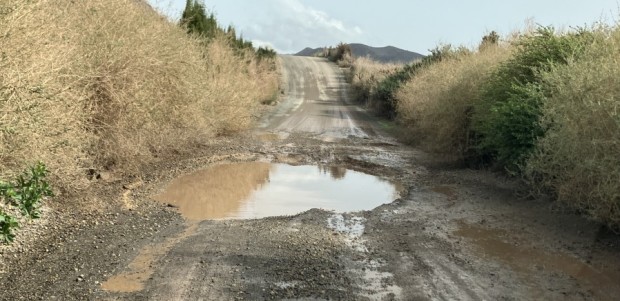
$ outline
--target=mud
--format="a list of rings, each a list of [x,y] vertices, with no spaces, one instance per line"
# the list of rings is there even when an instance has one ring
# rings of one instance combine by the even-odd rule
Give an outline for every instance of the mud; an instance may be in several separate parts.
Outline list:
[[[80,205],[54,207],[45,234],[18,253],[4,252],[0,278],[0,299],[5,300],[536,300],[616,300],[620,289],[620,237],[595,222],[543,199],[522,199],[520,182],[488,171],[470,170],[401,144],[375,119],[349,103],[342,95],[346,88],[336,67],[320,60],[285,57],[284,64],[287,90],[280,104],[260,122],[257,129],[234,137],[220,137],[189,156],[166,160],[145,170],[142,178],[102,182],[100,189],[87,196],[108,205],[98,212],[79,210]],[[245,220],[205,220],[203,215],[192,216],[193,210],[183,213],[181,206],[154,200],[153,196],[167,195],[166,188],[185,175],[205,173],[206,177],[185,181],[203,197],[203,186],[211,187],[212,198],[232,198],[213,209],[215,215],[223,206],[242,207],[235,200],[245,198],[266,183],[274,164],[325,166],[324,175],[359,172],[379,177],[388,183],[399,183],[399,196],[393,201],[371,209],[344,213],[313,209],[294,215]],[[209,172],[223,167],[222,184]],[[234,169],[244,164],[252,164],[252,168]],[[178,194],[189,193],[190,188],[183,188]],[[359,191],[365,191],[365,184],[358,184]]]
[[[481,256],[507,264],[526,282],[539,292],[533,296],[537,298],[544,298],[544,287],[540,287],[536,276],[540,273],[554,273],[566,275],[576,280],[579,285],[590,292],[599,300],[612,300],[620,297],[620,287],[617,286],[620,279],[620,270],[609,266],[594,267],[575,256],[564,253],[550,251],[527,245],[528,243],[508,233],[504,230],[490,229],[477,225],[472,225],[460,222],[459,227],[455,234],[468,239],[472,241],[477,251]]]

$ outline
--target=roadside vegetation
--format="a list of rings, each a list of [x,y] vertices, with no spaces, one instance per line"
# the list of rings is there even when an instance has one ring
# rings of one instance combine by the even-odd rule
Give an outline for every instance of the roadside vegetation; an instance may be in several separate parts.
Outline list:
[[[277,93],[278,81],[275,51],[265,48],[254,49],[252,43],[236,35],[234,28],[221,29],[212,14],[208,14],[200,3],[188,0],[188,8],[179,25],[171,22],[151,8],[145,1],[125,0],[72,1],[68,0],[5,0],[0,5],[0,156],[0,179],[20,178],[21,171],[35,162],[45,162],[45,171],[54,190],[64,195],[74,195],[92,186],[91,175],[108,170],[122,176],[140,174],[141,168],[152,162],[170,159],[199,147],[214,137],[245,129],[250,125],[262,103],[271,102]],[[8,240],[16,223],[3,208],[0,217],[0,226],[4,240]],[[37,213],[37,203],[27,203],[25,198],[20,208],[35,218]],[[26,193],[22,188],[9,189],[3,182],[3,200],[11,203],[10,191]],[[12,187],[31,185],[17,181]]]
[[[402,127],[403,139],[428,151],[441,154],[474,166],[503,170],[511,175],[525,179],[534,193],[546,194],[576,209],[590,214],[613,228],[620,227],[620,104],[620,63],[617,59],[620,55],[620,26],[598,25],[561,32],[551,27],[540,27],[502,39],[494,31],[485,36],[475,50],[462,47],[440,46],[422,60],[403,66],[380,65],[367,59],[353,61],[349,76],[353,98],[373,109],[376,113],[396,120]]]
[[[46,166],[39,161],[35,166],[31,167],[29,171],[25,172],[18,176],[12,181],[8,182],[0,181],[0,243],[11,243],[15,236],[14,230],[19,228],[19,220],[15,216],[18,211],[22,217],[29,220],[39,218],[41,202],[44,198],[53,196],[52,190],[45,178],[47,174]]]
[[[318,52],[315,56],[327,58],[329,60],[336,63],[341,67],[350,67],[353,61],[352,50],[349,44],[344,43],[340,43],[335,47],[329,47],[323,48],[322,52]]]

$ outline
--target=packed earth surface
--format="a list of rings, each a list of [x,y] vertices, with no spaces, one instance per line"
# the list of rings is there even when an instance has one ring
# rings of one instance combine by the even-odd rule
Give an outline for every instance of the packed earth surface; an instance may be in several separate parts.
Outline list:
[[[343,70],[321,58],[281,56],[282,82],[279,102],[266,111],[253,129],[235,136],[219,137],[196,152],[154,164],[139,178],[118,177],[112,172],[93,172],[94,192],[55,206],[52,198],[46,206],[43,219],[24,233],[14,246],[2,248],[0,271],[0,300],[564,300],[617,300],[620,296],[620,237],[600,224],[547,200],[529,197],[518,180],[490,171],[469,169],[399,143],[397,124],[376,118],[348,100],[347,86]],[[275,180],[274,169],[290,166],[311,166],[332,177],[335,184],[356,185],[345,181],[347,175],[366,174],[395,189],[390,199],[361,211],[340,212],[321,207],[282,215],[278,214],[231,218],[227,214],[238,209],[248,197]],[[203,178],[184,188],[166,198],[175,180],[203,173]],[[204,210],[178,201],[184,193],[206,202]],[[364,194],[369,185],[361,183],[352,189]],[[358,203],[356,196],[343,202]]]

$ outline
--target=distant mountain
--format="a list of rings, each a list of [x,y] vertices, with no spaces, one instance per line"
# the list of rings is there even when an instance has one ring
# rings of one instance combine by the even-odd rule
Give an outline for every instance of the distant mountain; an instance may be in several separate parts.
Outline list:
[[[379,47],[373,47],[357,43],[351,43],[350,46],[354,57],[369,57],[374,60],[385,63],[408,63],[414,60],[423,58],[425,56],[418,53],[405,50],[393,46]],[[312,56],[322,52],[323,48],[311,48],[307,47],[294,55],[300,56]]]

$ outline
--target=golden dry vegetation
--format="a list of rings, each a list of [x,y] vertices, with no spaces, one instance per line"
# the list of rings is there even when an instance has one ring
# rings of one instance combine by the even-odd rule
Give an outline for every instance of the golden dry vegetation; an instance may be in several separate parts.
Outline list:
[[[464,155],[472,145],[468,142],[470,117],[474,106],[480,97],[481,87],[488,79],[493,69],[510,57],[510,46],[492,45],[480,51],[447,58],[419,71],[414,78],[401,86],[396,93],[398,118],[402,126],[405,139],[427,151],[460,157]]]
[[[278,78],[272,62],[257,60],[252,51],[239,52],[232,49],[225,36],[218,36],[209,43],[196,37],[189,37],[184,29],[162,17],[143,1],[127,0],[103,0],[81,1],[59,0],[6,0],[1,3],[0,35],[0,178],[7,178],[38,160],[45,162],[51,171],[53,184],[65,190],[81,189],[88,186],[87,170],[113,169],[123,172],[135,172],[144,164],[178,151],[196,146],[217,135],[238,131],[248,127],[260,103],[273,97],[277,90]]]

